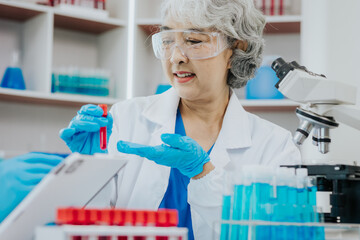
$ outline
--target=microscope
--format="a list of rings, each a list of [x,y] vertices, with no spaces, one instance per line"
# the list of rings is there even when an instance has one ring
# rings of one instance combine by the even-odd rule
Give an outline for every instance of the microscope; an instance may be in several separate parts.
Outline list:
[[[320,153],[325,154],[329,152],[331,140],[330,135],[330,130],[338,127],[340,122],[356,129],[360,130],[360,109],[355,107],[357,91],[356,87],[333,81],[328,80],[324,75],[311,72],[306,67],[299,65],[296,61],[288,62],[281,58],[277,58],[271,65],[279,80],[275,86],[283,95],[292,100],[302,104],[296,110],[296,114],[300,120],[300,124],[294,135],[294,141],[297,145],[301,145],[312,133],[312,142]],[[328,201],[331,207],[330,212],[324,212],[325,222],[350,223],[360,223],[360,166],[339,164],[335,165],[306,165],[288,166],[286,167],[307,168],[309,176],[315,176],[317,180],[318,192],[330,192]]]

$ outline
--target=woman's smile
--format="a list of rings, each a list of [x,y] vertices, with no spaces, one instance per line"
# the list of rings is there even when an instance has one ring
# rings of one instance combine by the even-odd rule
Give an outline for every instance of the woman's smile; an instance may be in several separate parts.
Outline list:
[[[178,83],[182,83],[180,84],[185,83],[191,81],[196,75],[194,73],[183,71],[177,71],[173,73],[174,77],[177,82]]]

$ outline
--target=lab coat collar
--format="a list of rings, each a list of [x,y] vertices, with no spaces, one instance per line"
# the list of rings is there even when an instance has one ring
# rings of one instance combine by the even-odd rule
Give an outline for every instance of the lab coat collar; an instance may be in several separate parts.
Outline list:
[[[251,146],[251,139],[250,124],[247,111],[245,111],[235,93],[231,90],[231,94],[230,98],[224,117],[221,130],[218,137],[217,141],[223,142],[225,148],[230,149],[243,148]]]
[[[175,119],[177,111],[180,98],[176,92],[174,88],[170,88],[170,89],[160,95],[154,96],[154,100],[149,102],[142,113],[144,117],[150,121],[158,124],[163,126],[169,124],[171,125],[170,120]]]
[[[223,121],[221,130],[211,153],[210,156],[211,161],[216,168],[222,168],[226,166],[231,160],[231,155],[229,150],[233,149],[237,149],[250,147],[252,143],[251,138],[251,128],[250,123],[247,112],[243,108],[235,93],[231,90],[231,94],[230,98],[225,114]]]

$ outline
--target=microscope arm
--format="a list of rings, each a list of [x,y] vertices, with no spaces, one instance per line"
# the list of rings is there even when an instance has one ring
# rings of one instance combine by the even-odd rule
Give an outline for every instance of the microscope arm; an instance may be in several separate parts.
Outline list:
[[[360,109],[357,108],[353,106],[341,105],[334,105],[328,113],[331,117],[332,116],[338,121],[345,124],[358,130],[360,130]]]
[[[341,123],[345,124],[358,130],[360,130],[360,109],[353,105],[346,105],[326,104],[303,104],[302,106],[301,104],[301,109],[314,113],[320,116],[331,116],[337,121]]]

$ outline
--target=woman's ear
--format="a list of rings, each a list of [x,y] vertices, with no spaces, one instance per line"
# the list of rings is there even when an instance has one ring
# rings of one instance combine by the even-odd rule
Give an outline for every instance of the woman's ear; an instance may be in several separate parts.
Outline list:
[[[234,43],[233,48],[233,49],[237,49],[236,48],[241,50],[245,52],[246,51],[248,47],[248,43],[244,40],[245,41],[239,40],[238,40]],[[231,68],[230,57],[228,62],[227,67],[229,69]],[[229,56],[231,56],[233,51],[231,49],[231,55]]]
[[[248,44],[244,39],[244,41],[242,40],[237,40],[234,45],[234,48],[237,48],[245,52],[247,50]]]

